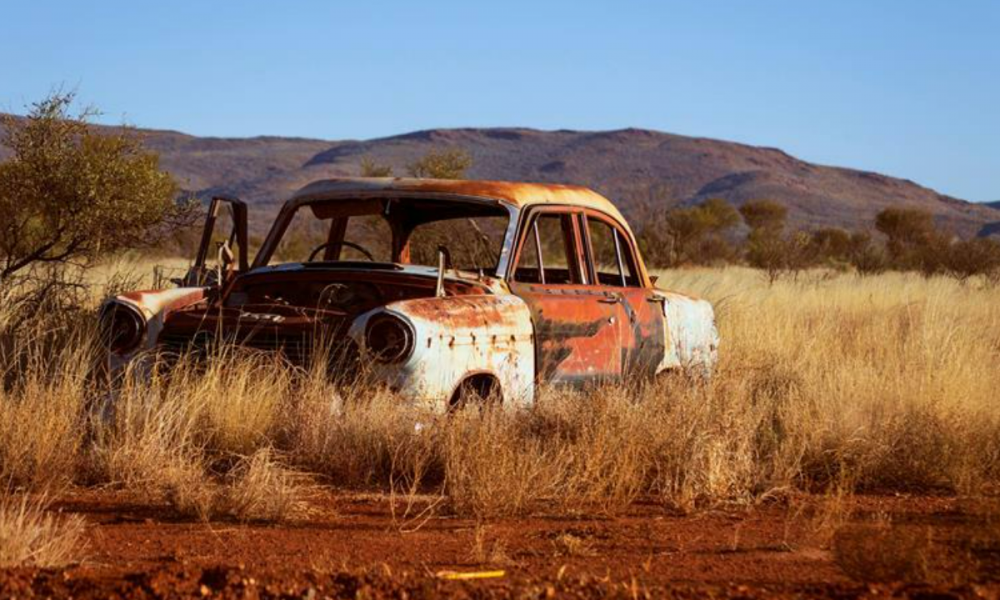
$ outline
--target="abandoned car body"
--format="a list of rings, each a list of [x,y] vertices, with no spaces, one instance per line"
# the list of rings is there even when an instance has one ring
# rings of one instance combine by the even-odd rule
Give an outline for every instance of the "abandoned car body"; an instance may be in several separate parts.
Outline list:
[[[716,361],[718,338],[710,303],[653,287],[628,224],[609,200],[583,187],[477,181],[380,178],[323,180],[306,186],[284,205],[251,263],[249,259],[246,206],[238,200],[219,198],[212,200],[196,261],[179,288],[126,294],[105,301],[102,313],[112,371],[156,353],[198,348],[221,338],[254,348],[283,353],[290,362],[305,365],[320,354],[349,357],[330,369],[355,369],[360,358],[376,379],[411,401],[442,411],[470,393],[493,396],[512,406],[531,404],[537,384],[584,384],[680,369],[710,375]],[[215,232],[217,222],[228,215],[233,227],[220,238]],[[209,254],[219,255],[214,271],[208,265]]]

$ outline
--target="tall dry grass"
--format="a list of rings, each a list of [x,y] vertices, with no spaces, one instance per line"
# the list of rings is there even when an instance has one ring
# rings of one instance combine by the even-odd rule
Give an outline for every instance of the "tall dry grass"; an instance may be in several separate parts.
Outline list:
[[[949,279],[894,273],[867,278],[810,274],[803,281],[764,285],[756,272],[740,268],[717,271],[688,271],[663,273],[662,284],[696,292],[716,302],[724,348],[719,379],[744,381],[775,396],[782,406],[779,429],[782,440],[795,439],[801,453],[795,479],[803,484],[821,483],[848,469],[860,489],[942,489],[973,493],[998,480],[1000,464],[1000,288],[959,284]]]
[[[473,408],[448,417],[422,413],[384,389],[363,385],[335,385],[319,371],[299,372],[272,358],[224,348],[206,363],[187,359],[150,377],[127,377],[110,410],[92,398],[82,361],[33,356],[30,349],[4,355],[4,371],[12,373],[0,394],[0,474],[22,487],[46,487],[55,481],[124,486],[198,517],[277,520],[301,510],[308,497],[302,471],[331,486],[441,495],[452,511],[484,518],[532,511],[621,510],[642,496],[679,511],[727,503],[749,503],[789,489],[911,490],[973,494],[989,489],[1000,477],[1000,368],[1000,291],[895,273],[872,278],[814,273],[770,286],[756,271],[735,269],[662,272],[660,286],[703,295],[716,305],[723,346],[718,372],[707,384],[672,375],[651,383],[631,382],[584,392],[544,389],[534,407],[522,412]],[[86,339],[64,344],[66,356],[85,352]]]
[[[0,568],[29,565],[45,568],[58,567],[77,562],[84,546],[83,536],[84,524],[81,518],[74,515],[62,516],[48,510],[48,500],[44,497],[34,497],[24,494],[14,494],[4,490],[0,495]]]

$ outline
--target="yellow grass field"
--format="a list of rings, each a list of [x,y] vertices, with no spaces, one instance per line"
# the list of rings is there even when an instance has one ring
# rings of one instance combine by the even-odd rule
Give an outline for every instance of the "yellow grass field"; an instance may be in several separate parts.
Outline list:
[[[716,306],[722,343],[719,370],[708,383],[667,376],[651,384],[625,381],[583,394],[544,389],[535,408],[524,413],[470,410],[449,418],[418,414],[383,389],[337,389],[319,372],[296,372],[272,359],[225,349],[206,366],[183,362],[167,374],[128,381],[109,410],[88,380],[90,342],[84,314],[43,349],[31,340],[53,335],[43,319],[17,320],[10,305],[0,317],[6,387],[0,393],[0,476],[8,490],[0,507],[0,539],[53,535],[54,522],[15,518],[18,511],[43,510],[42,502],[26,506],[20,491],[51,498],[96,486],[124,490],[150,503],[166,503],[190,518],[283,521],[309,514],[310,498],[320,490],[364,490],[407,500],[432,497],[431,507],[482,520],[544,512],[618,514],[642,499],[685,514],[715,507],[750,506],[795,494],[915,493],[983,497],[995,494],[1000,471],[1000,289],[894,272],[870,278],[816,271],[770,285],[759,272],[742,268],[660,271],[658,286],[705,297]],[[124,261],[95,270],[89,277],[114,284],[149,285],[150,262]],[[5,564],[53,564],[65,559],[73,540],[61,540],[50,560],[37,550],[0,558]],[[70,520],[64,531],[79,537],[80,521]]]

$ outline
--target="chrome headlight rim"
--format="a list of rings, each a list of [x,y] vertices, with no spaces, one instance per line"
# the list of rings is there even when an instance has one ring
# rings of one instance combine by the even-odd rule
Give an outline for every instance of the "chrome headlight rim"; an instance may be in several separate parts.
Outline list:
[[[412,356],[414,350],[416,337],[414,329],[411,323],[397,315],[390,313],[381,313],[372,317],[366,322],[364,333],[364,345],[367,352],[377,361],[384,364],[397,364],[403,362]]]
[[[100,330],[101,342],[110,352],[120,355],[127,355],[140,348],[145,340],[147,325],[145,317],[135,308],[120,302],[111,302],[104,307],[100,314]]]

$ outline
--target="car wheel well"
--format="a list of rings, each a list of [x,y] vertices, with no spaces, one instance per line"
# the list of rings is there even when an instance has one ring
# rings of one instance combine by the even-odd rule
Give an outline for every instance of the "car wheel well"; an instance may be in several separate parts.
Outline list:
[[[465,376],[456,387],[449,402],[449,407],[458,408],[470,402],[483,402],[487,401],[499,403],[502,399],[501,386],[497,377],[491,373],[476,373]]]

